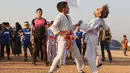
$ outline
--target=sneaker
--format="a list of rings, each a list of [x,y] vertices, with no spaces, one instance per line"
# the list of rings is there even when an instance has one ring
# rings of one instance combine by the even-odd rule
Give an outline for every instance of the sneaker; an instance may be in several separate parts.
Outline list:
[[[59,72],[60,70],[60,66],[58,64],[55,69],[55,71]]]
[[[26,60],[28,59],[24,59],[24,62],[28,61]]]
[[[64,65],[66,65],[66,63],[61,64]]]
[[[124,56],[129,56],[125,54]]]
[[[50,66],[52,63],[53,62],[48,62],[46,63]]]
[[[74,61],[73,64],[76,64]]]
[[[35,61],[34,66],[36,66],[36,62]]]
[[[60,70],[60,66],[58,64],[57,66],[57,72],[61,71]]]
[[[109,60],[109,63],[112,63],[112,60]]]
[[[0,60],[2,60],[2,57],[0,57]]]
[[[100,67],[104,64],[102,63],[100,63],[97,67],[99,68]]]
[[[105,61],[105,59],[101,59],[101,61]]]
[[[11,60],[9,57],[8,60]]]
[[[32,61],[32,65],[33,63],[35,67],[36,66],[36,62],[34,61]]]
[[[43,65],[45,66],[49,66],[49,64],[47,62],[43,61]]]
[[[81,70],[81,71],[78,72],[80,73],[85,73],[85,72]]]

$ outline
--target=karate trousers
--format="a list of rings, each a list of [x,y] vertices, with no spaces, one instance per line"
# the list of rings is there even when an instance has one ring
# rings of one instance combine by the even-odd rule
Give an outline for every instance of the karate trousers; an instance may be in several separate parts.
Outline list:
[[[66,51],[67,45],[66,43],[68,42],[64,39],[65,38],[59,35],[57,38],[58,48],[57,54],[53,61],[53,62],[50,68],[49,72],[53,72],[57,66],[57,65],[61,65],[61,62],[64,55]],[[79,51],[79,50],[74,40],[73,43],[72,43],[70,51],[72,52],[72,54],[76,61],[78,71],[79,71],[83,70],[84,66],[84,63]]]
[[[47,45],[47,62],[52,62],[54,59],[56,55],[56,41],[48,38]]]
[[[98,35],[94,34],[88,34],[87,42],[87,46],[86,53],[87,59],[91,69],[92,73],[98,73],[98,69],[96,65],[97,55],[97,51],[98,39]]]

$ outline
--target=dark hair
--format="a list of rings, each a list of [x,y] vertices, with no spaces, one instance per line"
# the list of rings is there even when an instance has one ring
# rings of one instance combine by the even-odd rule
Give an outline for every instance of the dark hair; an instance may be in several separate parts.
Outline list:
[[[81,21],[80,19],[76,25],[76,27],[81,25],[83,23],[82,19]]]
[[[62,1],[57,4],[57,8],[59,12],[62,12],[62,9],[66,7],[67,3],[66,1]]]
[[[39,8],[35,11],[37,12],[39,11],[43,12],[41,8]]]
[[[16,31],[18,31],[22,29],[21,24],[20,26],[19,22],[17,22],[15,23],[16,29]]]
[[[23,22],[29,24],[29,22],[27,21]]]
[[[107,4],[103,6],[102,9],[103,9],[102,13],[101,18],[107,18],[109,13],[109,8]]]
[[[49,22],[52,24],[53,24],[54,21]]]
[[[6,22],[6,26],[9,26],[10,25],[9,22]]]
[[[126,37],[126,35],[123,35],[123,37]]]
[[[6,26],[6,22],[3,22],[2,25]]]
[[[27,24],[25,25],[29,26],[29,22],[27,21],[25,21],[24,24]]]
[[[81,20],[79,20],[78,24],[82,24],[84,22]]]
[[[7,26],[11,25],[8,23],[10,22],[3,22],[2,25]]]

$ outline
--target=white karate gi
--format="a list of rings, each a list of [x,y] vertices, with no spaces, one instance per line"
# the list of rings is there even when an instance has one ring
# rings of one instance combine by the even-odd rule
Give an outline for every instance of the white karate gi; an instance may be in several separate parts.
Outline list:
[[[99,18],[96,18],[92,20],[87,24],[81,24],[80,28],[84,31],[87,32],[87,37],[88,35],[87,42],[87,51],[86,49],[87,54],[85,55],[87,55],[87,59],[92,71],[92,73],[98,73],[98,69],[96,65],[96,59],[97,55],[96,50],[97,52],[98,38],[98,30],[101,28],[109,29],[108,28],[103,19]]]
[[[73,33],[74,25],[73,27],[72,22],[68,14],[67,17],[63,14],[61,12],[56,18],[54,21],[53,25],[51,27],[52,32],[55,34],[57,34],[61,31],[72,31]],[[64,53],[66,52],[67,44],[66,45],[67,41],[63,38],[65,37],[58,35],[57,39],[58,45],[58,50],[57,55],[54,59],[50,69],[49,72],[53,72],[56,67],[61,61],[59,60],[62,60]],[[83,70],[84,66],[84,63],[81,56],[77,46],[75,42],[75,40],[72,44],[70,51],[72,52],[72,54],[76,61],[78,71],[79,71]]]
[[[97,54],[96,61],[96,65],[99,66],[97,65],[102,64],[102,62],[100,58],[100,54],[98,52],[99,49],[101,49],[100,46],[101,45],[97,46],[96,56]]]
[[[47,46],[47,60],[48,62],[52,62],[54,59],[56,55],[56,39],[52,39],[48,37],[51,36],[55,37],[55,36],[52,32],[50,28],[48,28],[48,33]]]
[[[66,58],[69,53],[69,49],[68,51],[67,49],[63,56],[62,60],[62,64],[65,65],[66,65]]]

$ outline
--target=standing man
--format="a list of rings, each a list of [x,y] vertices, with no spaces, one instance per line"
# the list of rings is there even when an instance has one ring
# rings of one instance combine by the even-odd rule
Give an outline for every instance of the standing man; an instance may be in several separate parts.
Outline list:
[[[54,59],[49,71],[49,73],[54,73],[52,72],[56,69],[59,70],[61,59],[62,59],[65,52],[66,52],[66,48],[68,48],[67,45],[71,46],[69,50],[72,52],[73,56],[75,59],[77,66],[77,70],[78,68],[79,73],[85,73],[83,72],[84,64],[84,63],[81,56],[77,46],[74,40],[73,40],[70,45],[70,41],[69,44],[66,43],[68,43],[68,39],[71,37],[69,36],[73,34],[70,34],[73,32],[74,26],[73,27],[72,22],[70,16],[68,15],[69,13],[69,8],[67,2],[63,1],[61,3],[60,1],[57,5],[57,8],[60,13],[59,14],[54,21],[53,25],[51,27],[52,32],[56,35],[57,35],[58,49],[57,55]]]
[[[43,12],[41,8],[39,8],[36,10],[37,16],[36,18],[32,20],[33,30],[32,34],[34,34],[34,42],[33,57],[33,64],[36,65],[36,59],[38,55],[38,51],[41,50],[42,51],[41,55],[41,59],[43,59],[44,65],[47,65],[47,58],[46,45],[47,34],[46,36],[47,33],[47,30],[45,26],[47,24],[46,19],[43,18],[42,15]]]
[[[0,56],[4,57],[4,48],[6,45],[7,58],[8,60],[12,60],[10,58],[10,47],[11,33],[7,22],[6,22],[4,23],[3,23],[6,29],[5,30],[1,36],[1,42],[0,40],[1,44],[1,48],[2,54],[1,52],[2,55]]]
[[[0,59],[5,58],[4,53],[4,49],[1,48],[3,47],[1,47],[3,43],[2,39],[3,41],[3,35],[6,30],[5,24],[7,23],[5,22],[3,22],[0,27]]]
[[[105,54],[104,52],[105,48],[108,54],[110,64],[112,61],[112,57],[111,52],[109,46],[109,45],[111,42],[112,35],[111,34],[110,28],[107,29],[109,30],[105,30],[103,27],[102,31],[101,29],[99,33],[99,38],[101,47],[102,61],[105,61]]]
[[[10,24],[11,23],[7,22],[9,29],[11,33],[11,35],[10,46],[12,51],[12,55],[14,53],[13,44],[12,39],[13,41],[13,29]]]

